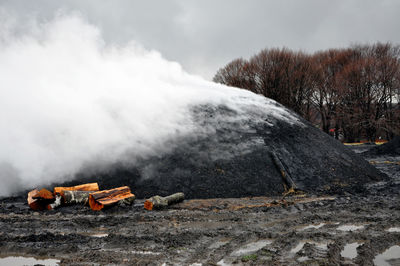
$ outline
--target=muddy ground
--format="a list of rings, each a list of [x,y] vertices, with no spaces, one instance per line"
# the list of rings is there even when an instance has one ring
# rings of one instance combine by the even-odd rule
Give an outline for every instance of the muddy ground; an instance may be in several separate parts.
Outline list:
[[[61,265],[103,265],[107,264],[148,265],[288,265],[368,265],[388,263],[394,265],[399,265],[400,259],[386,260],[378,255],[390,248],[392,257],[400,257],[400,174],[400,157],[381,157],[367,159],[373,164],[391,177],[390,181],[367,185],[368,193],[360,194],[347,193],[327,196],[297,195],[285,197],[267,198],[261,197],[237,199],[193,200],[183,202],[167,210],[159,211],[145,211],[140,199],[132,206],[127,208],[117,207],[96,213],[85,207],[73,206],[45,212],[34,212],[29,209],[23,197],[0,199],[0,255],[8,261],[14,259],[18,264],[17,256],[34,257],[38,259],[54,259],[47,263],[54,263],[57,259]],[[369,146],[353,146],[354,151],[359,152],[366,150]],[[0,265],[5,264],[5,259],[0,259]]]

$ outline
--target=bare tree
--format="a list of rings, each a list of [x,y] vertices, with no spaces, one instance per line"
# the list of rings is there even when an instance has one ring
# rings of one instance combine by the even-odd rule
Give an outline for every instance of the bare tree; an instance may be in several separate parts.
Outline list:
[[[219,83],[225,84],[229,86],[238,87],[250,90],[255,92],[255,81],[250,68],[249,64],[245,59],[240,58],[234,60],[226,65],[225,67],[219,69],[216,75],[214,76],[213,81]]]
[[[243,88],[273,99],[294,110],[314,124],[318,124],[322,130],[328,133],[332,130],[337,133],[342,130],[346,141],[354,141],[363,138],[374,140],[378,134],[386,133],[386,138],[390,139],[395,132],[400,133],[400,48],[389,43],[379,43],[372,45],[358,45],[345,49],[334,49],[318,52],[312,55],[301,52],[294,52],[286,48],[278,49],[265,49],[247,60],[241,58],[234,60],[219,70],[215,76],[214,81],[229,85]]]

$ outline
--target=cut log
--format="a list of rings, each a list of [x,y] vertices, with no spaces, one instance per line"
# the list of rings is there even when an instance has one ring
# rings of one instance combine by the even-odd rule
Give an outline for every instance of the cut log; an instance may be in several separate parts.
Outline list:
[[[27,199],[29,207],[34,210],[41,210],[41,204],[40,204],[38,199],[34,199],[33,196],[36,196],[39,192],[36,188],[28,193],[28,197]]]
[[[100,210],[104,208],[104,207],[108,207],[112,206],[116,204],[123,205],[131,205],[135,199],[135,195],[131,193],[131,189],[127,186],[116,188],[109,190],[105,190],[92,193],[89,194],[89,204],[92,210]]]
[[[99,191],[99,188],[98,183],[87,183],[89,184],[84,184],[71,187],[55,187],[54,190],[54,194],[58,194],[62,196],[64,195],[63,191]]]
[[[179,203],[180,202],[184,200],[184,193],[180,192],[164,197],[158,196],[154,196],[146,200],[144,204],[144,208],[148,210],[159,209],[165,208],[173,204]]]
[[[38,189],[34,189],[28,193],[28,197],[27,199],[29,207],[34,210],[43,210],[48,209],[48,205],[54,202],[54,195],[49,191],[45,189],[41,189],[40,192]]]

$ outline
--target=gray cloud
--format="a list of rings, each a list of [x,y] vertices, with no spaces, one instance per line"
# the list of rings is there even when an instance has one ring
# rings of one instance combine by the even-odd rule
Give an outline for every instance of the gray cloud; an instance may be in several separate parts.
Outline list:
[[[112,1],[80,0],[59,1],[47,0],[26,1],[16,0],[2,0],[0,5],[6,12],[13,13],[19,20],[28,20],[32,15],[42,20],[51,19],[56,12],[79,12],[91,23],[97,25],[101,30],[106,41],[123,44],[133,39],[148,49],[159,50],[168,60],[177,61],[189,72],[211,79],[216,70],[231,60],[238,57],[248,57],[266,47],[286,47],[308,51],[312,51],[335,47],[343,47],[355,43],[375,42],[377,41],[399,43],[400,37],[398,33],[400,1],[394,0],[377,1],[373,0],[292,0],[276,1],[254,0],[247,1],[231,0],[205,0],[139,1],[117,0]]]

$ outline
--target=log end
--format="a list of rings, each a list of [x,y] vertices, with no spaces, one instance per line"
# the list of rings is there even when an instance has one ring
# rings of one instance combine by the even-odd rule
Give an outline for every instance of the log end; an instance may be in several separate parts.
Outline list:
[[[30,208],[34,210],[39,210],[41,209],[41,205],[39,203],[37,199],[33,199],[39,194],[39,192],[36,188],[28,193],[27,201]]]
[[[34,199],[33,198],[37,196],[39,192],[37,189],[35,189],[33,190],[29,192],[28,191],[28,195],[27,199],[29,205]]]
[[[92,210],[94,210],[98,211],[104,208],[104,205],[100,203],[96,202],[96,201],[92,194],[90,194],[89,197],[89,205]]]
[[[38,211],[39,210],[44,210],[43,206],[41,206],[43,205],[39,203],[38,200],[35,200],[29,203],[28,204],[31,209],[34,210]]]
[[[153,204],[150,200],[146,200],[144,203],[144,208],[147,210],[153,210]]]

